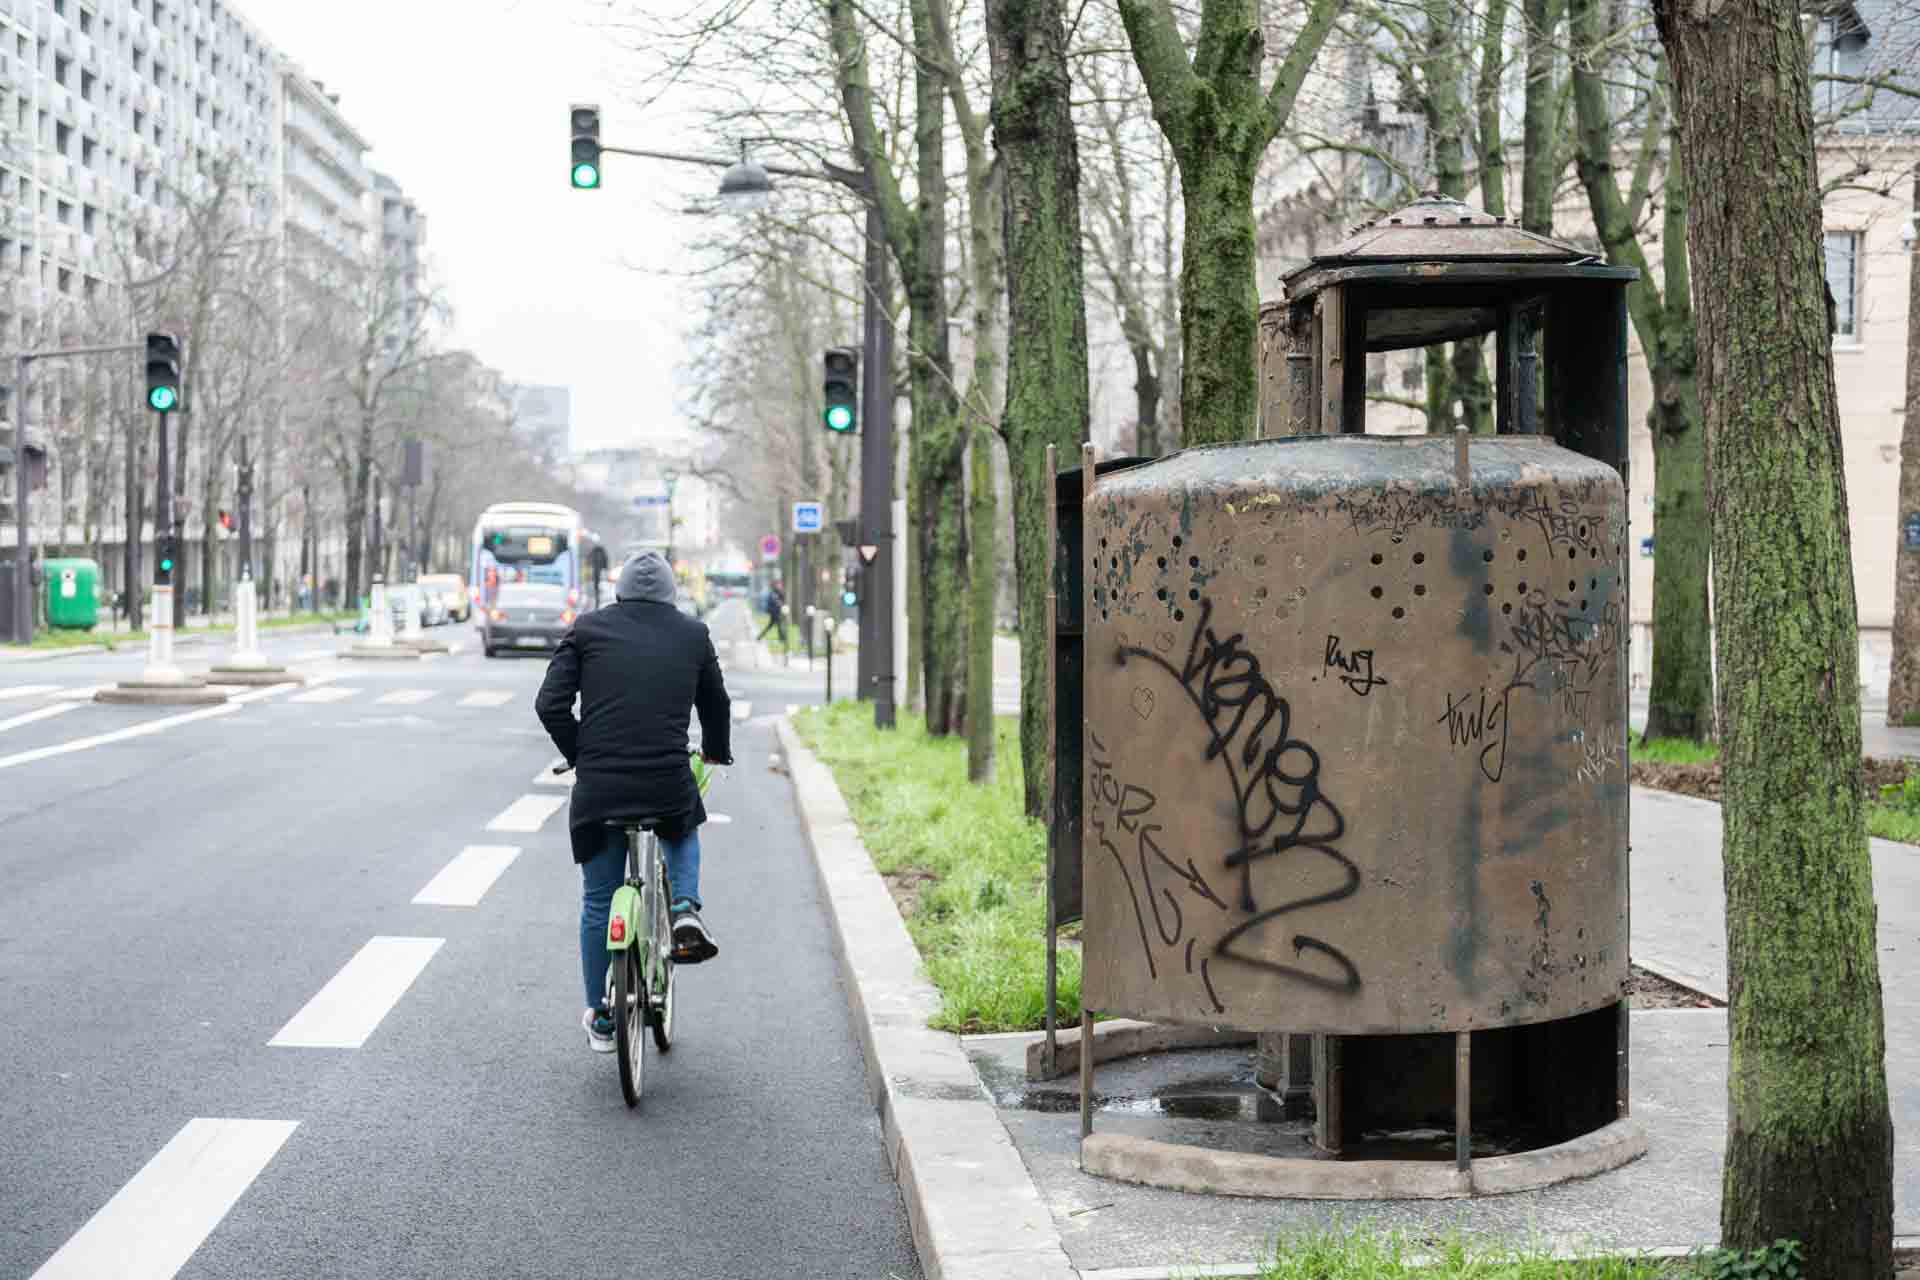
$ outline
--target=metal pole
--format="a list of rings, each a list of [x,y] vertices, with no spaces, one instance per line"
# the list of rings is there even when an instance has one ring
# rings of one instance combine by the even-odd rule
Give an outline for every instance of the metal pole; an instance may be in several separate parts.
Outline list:
[[[418,487],[417,483],[408,486],[409,500],[409,533],[406,562],[409,573],[409,581],[417,583],[419,579],[419,566],[417,560],[417,491]]]
[[[11,636],[16,643],[27,644],[33,640],[33,617],[31,599],[31,557],[28,526],[28,501],[29,487],[27,471],[25,418],[27,403],[27,377],[29,356],[21,354],[16,357],[16,371],[12,396],[14,496],[17,540],[13,600],[14,617],[10,621]]]
[[[834,629],[833,619],[828,617],[825,628],[826,682],[825,703],[830,706],[833,700],[833,637]]]
[[[238,439],[238,483],[240,580],[252,581],[251,562],[253,551],[250,508],[252,495],[253,469],[248,450],[248,438],[243,432]]]
[[[861,453],[861,494],[863,542],[878,549],[866,567],[861,617],[862,690],[871,690],[876,728],[895,728],[893,603],[892,454],[891,327],[884,310],[890,291],[884,228],[877,199],[867,193],[863,343],[863,418]]]

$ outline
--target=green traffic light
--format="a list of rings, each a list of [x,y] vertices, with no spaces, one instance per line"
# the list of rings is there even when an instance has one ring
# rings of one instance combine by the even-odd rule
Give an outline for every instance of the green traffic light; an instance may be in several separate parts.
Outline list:
[[[843,591],[842,596],[843,605],[847,607],[854,607],[857,603],[857,596],[855,592],[851,591]]]
[[[173,561],[169,558],[164,558],[159,563],[159,568],[164,573],[170,573],[173,568]]]
[[[572,171],[572,186],[578,189],[593,189],[599,187],[600,177],[597,165],[585,161],[574,165]]]
[[[844,405],[833,405],[826,410],[825,421],[829,429],[838,432],[845,432],[852,429],[854,418],[852,407]]]
[[[176,407],[178,400],[178,393],[174,388],[167,386],[158,386],[151,389],[149,395],[150,405],[154,410],[165,413]]]

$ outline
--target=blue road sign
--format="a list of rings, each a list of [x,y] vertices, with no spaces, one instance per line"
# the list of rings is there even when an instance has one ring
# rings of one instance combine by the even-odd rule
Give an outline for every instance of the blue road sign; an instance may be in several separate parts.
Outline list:
[[[823,503],[816,501],[802,501],[793,503],[792,529],[795,534],[818,533],[825,527]]]

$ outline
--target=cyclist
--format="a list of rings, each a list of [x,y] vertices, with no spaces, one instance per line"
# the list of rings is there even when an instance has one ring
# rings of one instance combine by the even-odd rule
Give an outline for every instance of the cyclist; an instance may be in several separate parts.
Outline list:
[[[609,1053],[615,1046],[613,1016],[603,1001],[610,957],[604,944],[611,897],[625,876],[626,844],[622,831],[604,826],[604,820],[646,814],[663,819],[657,829],[672,889],[671,918],[675,963],[701,963],[719,950],[700,914],[698,828],[707,818],[690,763],[687,731],[691,710],[697,711],[702,729],[702,757],[711,764],[730,764],[730,703],[708,627],[677,609],[674,573],[658,551],[640,552],[621,569],[612,606],[584,613],[561,640],[535,702],[538,717],[567,762],[578,769],[568,816],[573,855],[583,874],[580,946],[587,1007],[582,1018],[592,1050]],[[581,710],[577,721],[572,708],[578,694]]]

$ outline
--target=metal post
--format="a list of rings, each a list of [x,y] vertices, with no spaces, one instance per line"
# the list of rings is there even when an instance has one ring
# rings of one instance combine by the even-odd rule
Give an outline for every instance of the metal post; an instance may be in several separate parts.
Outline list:
[[[253,551],[250,508],[253,486],[253,468],[248,449],[248,438],[243,432],[238,439],[238,462],[239,548],[240,564],[239,577],[244,581],[252,581],[251,562]]]
[[[239,436],[237,465],[238,475],[237,498],[239,509],[239,572],[233,590],[236,623],[234,652],[221,669],[264,670],[268,665],[259,648],[257,615],[258,597],[251,569],[252,544],[250,514],[253,474],[246,433]]]
[[[16,357],[16,370],[12,396],[14,496],[17,540],[13,600],[14,617],[9,621],[12,638],[16,643],[27,644],[33,640],[33,617],[31,597],[31,556],[28,525],[28,501],[29,487],[27,471],[25,417],[27,405],[27,377],[29,357],[22,353]]]
[[[1456,1032],[1455,1077],[1455,1159],[1457,1172],[1467,1173],[1471,1166],[1471,1033],[1467,1031]]]
[[[872,562],[865,564],[860,631],[861,690],[872,692],[875,727],[889,730],[896,725],[894,677],[893,584],[894,531],[892,527],[892,442],[891,327],[885,311],[890,288],[884,228],[877,199],[867,193],[865,265],[865,297],[863,303],[861,494],[863,543],[878,548]]]
[[[152,616],[149,622],[149,660],[143,679],[145,683],[184,683],[184,677],[172,661],[173,634],[177,619],[174,607],[174,571],[164,567],[160,550],[172,528],[172,509],[170,451],[170,434],[165,413],[155,412],[158,428],[157,487],[154,523],[156,542],[154,561]]]
[[[1046,852],[1045,910],[1046,952],[1043,1065],[1048,1078],[1055,1077],[1058,1048],[1058,1026],[1057,1007],[1058,932],[1056,891],[1057,839],[1058,825],[1052,819],[1057,770],[1054,699],[1049,695],[1047,736],[1046,793],[1049,818]],[[1047,584],[1045,634],[1050,693],[1057,675],[1057,624],[1058,602],[1055,579],[1058,538],[1057,488],[1057,450],[1051,442],[1045,448],[1045,470],[1048,484],[1046,527],[1048,550],[1045,559]]]
[[[1083,1142],[1092,1133],[1094,1044],[1092,1010],[1083,1004],[1081,1014],[1078,1047],[1079,1052],[1080,1114],[1080,1135]]]
[[[835,627],[832,617],[828,616],[825,623],[824,634],[826,661],[826,682],[825,701],[830,706],[833,700],[833,636]]]

